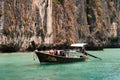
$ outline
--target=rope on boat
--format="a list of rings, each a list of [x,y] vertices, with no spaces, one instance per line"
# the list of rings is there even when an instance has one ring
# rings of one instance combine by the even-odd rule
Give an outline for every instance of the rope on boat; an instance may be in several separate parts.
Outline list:
[[[35,55],[37,54],[33,53],[33,60],[35,61],[37,56]]]

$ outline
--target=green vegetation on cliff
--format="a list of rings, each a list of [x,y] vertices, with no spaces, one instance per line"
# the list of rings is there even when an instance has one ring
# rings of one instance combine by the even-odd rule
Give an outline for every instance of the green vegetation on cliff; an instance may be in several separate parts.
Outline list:
[[[0,45],[0,49],[9,48],[7,47],[12,47],[12,49],[16,49],[13,51],[23,51],[33,48],[30,46],[32,46],[31,42],[34,41],[35,43],[35,47],[38,47],[39,45],[46,46],[51,46],[51,45],[55,47],[62,46],[68,46],[72,43],[81,42],[87,42],[89,46],[102,47],[105,45],[109,45],[110,43],[114,42],[110,37],[110,35],[111,31],[114,35],[116,31],[119,32],[119,30],[117,30],[113,32],[112,31],[112,28],[116,27],[119,28],[120,22],[119,14],[120,12],[119,6],[120,1],[114,0],[63,0],[40,0],[42,1],[36,0],[1,0],[0,3],[0,41],[1,39]],[[115,44],[120,43],[118,39]],[[118,25],[113,25],[111,24],[115,23]],[[116,37],[120,36],[119,35],[118,33]],[[52,15],[48,14],[52,13]],[[48,31],[51,30],[52,32]],[[51,24],[53,25],[48,25]]]

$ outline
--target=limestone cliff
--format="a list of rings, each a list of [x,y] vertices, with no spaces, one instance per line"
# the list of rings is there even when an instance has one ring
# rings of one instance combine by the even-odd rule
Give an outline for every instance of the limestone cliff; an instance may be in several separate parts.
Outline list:
[[[111,45],[111,40],[108,39],[117,39],[115,42],[117,41],[117,44],[120,44],[119,34],[120,16],[120,4],[119,6],[120,1],[118,0],[0,0],[0,49],[3,51],[24,51],[28,49],[34,49],[36,48],[41,45],[42,46],[52,46],[50,45],[57,47],[64,46],[68,46],[72,43],[81,42],[87,42],[89,46],[93,46],[100,47],[106,45]],[[114,31],[112,30],[114,26],[115,26]],[[117,25],[112,25],[114,23]],[[32,46],[34,43],[34,48]],[[112,35],[116,34],[116,36]]]
[[[87,42],[89,46],[95,46],[100,47],[111,44],[113,42],[110,42],[109,37],[112,37],[111,32],[118,35],[114,36],[117,37],[120,35],[118,34],[116,33],[119,32],[117,28],[118,28],[119,28],[119,16],[119,3],[120,1],[114,0],[78,0],[58,0],[54,0],[53,6],[53,27],[56,27],[52,30],[54,30],[54,43],[63,42],[64,42],[63,44],[67,43],[83,42]],[[115,30],[111,30],[111,27],[113,23],[115,23],[118,25],[115,25],[116,29]],[[118,45],[118,42],[117,43]]]

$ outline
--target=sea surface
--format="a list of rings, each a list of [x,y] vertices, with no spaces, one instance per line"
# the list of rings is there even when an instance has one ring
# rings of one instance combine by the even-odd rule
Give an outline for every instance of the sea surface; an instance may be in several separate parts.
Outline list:
[[[48,64],[50,63],[44,64],[40,64],[38,60],[35,56],[34,52],[18,53],[6,53],[0,54],[0,80],[120,80],[120,48],[116,49],[105,49],[102,51],[89,51],[87,52],[98,57],[102,58],[102,60],[97,59],[92,57],[89,57],[89,59],[87,61],[83,62],[70,63],[64,64]]]

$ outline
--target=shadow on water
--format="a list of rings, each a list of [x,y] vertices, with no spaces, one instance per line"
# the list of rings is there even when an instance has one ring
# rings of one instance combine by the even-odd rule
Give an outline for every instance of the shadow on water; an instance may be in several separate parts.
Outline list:
[[[69,64],[73,64],[71,63],[52,63],[46,62],[48,63],[44,62],[45,63],[41,63],[39,64],[45,66],[43,65],[47,66],[56,65],[62,65]]]
[[[48,63],[44,62],[46,63],[41,63],[38,65],[42,67],[46,66],[50,66],[48,67],[53,66],[67,66],[71,65],[80,64],[87,62],[87,61],[83,62],[76,62],[64,63],[52,63],[46,62]]]
[[[75,62],[75,63],[55,63],[53,62],[53,63],[52,62],[32,63],[32,64],[28,64],[23,66],[28,66],[29,67],[31,66],[31,67],[44,67],[44,66],[59,66],[59,65],[70,65],[71,64],[79,63],[79,62]],[[80,63],[82,63],[80,62]]]
[[[41,66],[43,67],[43,66],[59,66],[59,65],[70,65],[71,64],[79,63],[79,62],[75,62],[75,63],[49,63],[49,62],[42,62],[42,63],[32,63],[32,64],[28,64],[23,66],[29,66],[29,67],[31,66],[31,67],[40,67]],[[82,63],[80,62],[80,63]]]

